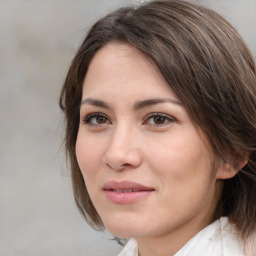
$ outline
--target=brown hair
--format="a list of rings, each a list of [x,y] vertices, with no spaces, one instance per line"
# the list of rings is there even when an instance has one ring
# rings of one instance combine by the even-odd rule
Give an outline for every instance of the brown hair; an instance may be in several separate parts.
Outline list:
[[[235,30],[228,22],[215,12],[198,5],[179,0],[150,1],[137,7],[121,8],[98,21],[90,30],[74,58],[66,78],[60,97],[60,105],[66,116],[66,148],[71,164],[73,188],[76,202],[79,209],[89,224],[98,229],[103,228],[103,224],[90,199],[80,170],[75,156],[75,147],[79,124],[79,110],[81,99],[83,81],[90,62],[97,51],[111,41],[120,41],[125,42],[140,50],[158,69],[183,104],[193,122],[205,132],[214,150],[224,159],[231,162],[236,167],[235,158],[243,158],[249,155],[248,164],[233,178],[225,181],[222,197],[218,208],[221,216],[229,216],[230,220],[235,223],[241,234],[245,238],[255,229],[256,221],[256,71],[254,59],[244,42]]]

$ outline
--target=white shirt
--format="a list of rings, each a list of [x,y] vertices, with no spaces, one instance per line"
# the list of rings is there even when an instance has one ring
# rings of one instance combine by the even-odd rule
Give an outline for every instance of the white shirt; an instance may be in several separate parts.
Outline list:
[[[229,222],[227,217],[222,217],[202,230],[184,245],[174,256],[245,256],[243,247],[243,243],[236,237],[235,233],[235,229],[234,225]],[[138,247],[137,243],[135,239],[130,239],[118,256],[138,256]]]

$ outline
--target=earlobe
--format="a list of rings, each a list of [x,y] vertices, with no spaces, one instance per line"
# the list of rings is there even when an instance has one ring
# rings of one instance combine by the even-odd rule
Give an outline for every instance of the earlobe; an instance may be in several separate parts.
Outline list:
[[[236,158],[235,164],[231,164],[230,162],[226,162],[222,163],[222,164],[218,169],[216,175],[216,179],[230,179],[234,177],[239,171],[240,170],[248,163],[248,158],[244,158],[240,157],[240,159]]]
[[[226,162],[222,164],[217,171],[216,175],[216,179],[230,179],[232,178],[238,173],[239,169],[237,169],[229,163],[227,162]]]

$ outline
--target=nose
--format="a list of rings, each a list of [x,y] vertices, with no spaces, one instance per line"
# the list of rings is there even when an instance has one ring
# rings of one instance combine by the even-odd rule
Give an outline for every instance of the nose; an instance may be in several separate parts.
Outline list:
[[[142,161],[142,153],[140,149],[140,145],[139,139],[135,131],[126,125],[121,125],[123,126],[116,127],[113,131],[110,137],[109,142],[107,146],[106,151],[103,157],[103,163],[107,165],[110,169],[117,170],[132,169],[137,167],[141,165]]]

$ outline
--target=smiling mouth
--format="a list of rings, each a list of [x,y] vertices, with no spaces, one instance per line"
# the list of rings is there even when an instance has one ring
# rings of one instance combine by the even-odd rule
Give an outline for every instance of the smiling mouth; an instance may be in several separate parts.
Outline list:
[[[155,191],[155,189],[134,182],[128,181],[116,182],[118,181],[108,181],[103,187],[103,189],[108,200],[109,200],[113,203],[118,204],[131,204],[139,201],[148,197],[151,193]]]

